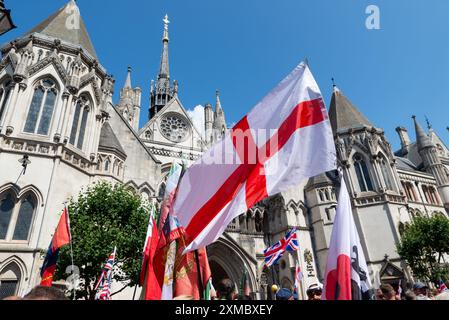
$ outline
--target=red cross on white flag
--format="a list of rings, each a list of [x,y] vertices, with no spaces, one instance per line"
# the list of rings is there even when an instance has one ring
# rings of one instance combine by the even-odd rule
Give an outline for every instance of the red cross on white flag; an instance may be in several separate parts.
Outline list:
[[[234,218],[243,213],[265,197],[276,194],[296,185],[306,179],[336,168],[336,154],[331,127],[321,93],[306,63],[301,63],[239,122],[226,135],[187,170],[180,184],[173,211],[186,232],[188,244],[186,251],[204,247],[213,242],[222,234],[227,226]]]

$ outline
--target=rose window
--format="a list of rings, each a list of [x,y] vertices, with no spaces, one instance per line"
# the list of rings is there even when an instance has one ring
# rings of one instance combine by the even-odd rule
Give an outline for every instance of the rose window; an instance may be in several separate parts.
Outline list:
[[[189,127],[186,120],[179,116],[173,114],[169,114],[162,118],[160,126],[163,136],[169,140],[173,142],[182,142],[188,137]]]

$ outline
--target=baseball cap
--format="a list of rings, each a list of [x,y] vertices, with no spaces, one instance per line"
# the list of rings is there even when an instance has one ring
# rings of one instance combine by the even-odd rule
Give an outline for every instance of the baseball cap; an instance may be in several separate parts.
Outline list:
[[[423,289],[428,288],[428,286],[421,282],[417,282],[413,285],[413,289],[415,290],[419,289]]]
[[[277,300],[289,300],[293,295],[291,291],[289,289],[285,288],[281,288],[276,294],[276,295]]]

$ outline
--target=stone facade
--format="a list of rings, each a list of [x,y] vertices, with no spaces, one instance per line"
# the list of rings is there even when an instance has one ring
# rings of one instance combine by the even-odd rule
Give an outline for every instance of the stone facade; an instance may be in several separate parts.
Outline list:
[[[165,180],[172,161],[191,164],[227,132],[224,109],[217,91],[215,109],[209,104],[205,105],[204,136],[193,124],[180,99],[177,82],[170,80],[168,16],[164,20],[161,64],[157,79],[151,85],[148,122],[139,129],[141,110],[141,89],[132,85],[130,68],[118,102],[112,102],[114,81],[99,62],[81,18],[80,29],[73,30],[63,27],[69,13],[79,12],[74,1],[70,1],[66,6],[19,39],[3,47],[0,65],[0,294],[24,294],[40,281],[39,270],[42,263],[40,252],[47,248],[65,202],[83,188],[100,179],[125,183],[152,202],[165,190]],[[329,114],[334,132],[338,158],[352,197],[354,215],[372,279],[379,278],[383,281],[397,284],[399,280],[411,280],[412,276],[396,253],[395,246],[405,225],[418,215],[449,214],[449,149],[432,129],[426,134],[415,119],[417,142],[412,142],[404,128],[397,128],[401,142],[401,149],[394,153],[382,129],[373,126],[338,89],[334,88]],[[295,265],[299,258],[304,275],[300,296],[313,283],[322,282],[337,201],[338,182],[331,172],[303,182],[295,188],[264,200],[234,220],[220,239],[208,247],[208,254],[215,282],[226,276],[239,283],[246,268],[249,275],[250,288],[255,298],[270,298],[270,285],[275,282],[285,287],[293,287]],[[300,255],[285,254],[277,266],[270,269],[264,268],[263,249],[282,238],[291,227],[297,227],[300,232]],[[31,162],[23,174],[20,162],[25,154]],[[131,298],[133,292],[132,288],[122,292],[119,298]]]

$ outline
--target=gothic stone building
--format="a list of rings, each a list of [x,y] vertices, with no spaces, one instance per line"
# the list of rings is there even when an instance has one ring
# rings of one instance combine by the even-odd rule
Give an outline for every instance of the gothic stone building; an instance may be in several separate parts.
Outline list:
[[[147,199],[153,200],[165,190],[165,179],[172,161],[192,163],[212,144],[227,132],[224,112],[217,92],[215,109],[209,104],[205,105],[204,135],[194,126],[181,101],[177,83],[170,78],[168,18],[164,19],[160,69],[151,87],[148,124],[138,128],[142,105],[140,88],[132,86],[130,68],[117,104],[113,102],[114,81],[99,61],[75,2],[71,0],[62,8],[24,35],[3,47],[0,65],[0,297],[12,294],[24,294],[40,281],[39,270],[42,263],[40,252],[46,250],[58,221],[60,213],[67,199],[78,194],[82,188],[100,180],[124,183]],[[394,153],[381,128],[370,123],[338,89],[334,88],[329,112],[339,159],[352,197],[354,215],[372,279],[378,279],[395,284],[400,280],[412,280],[412,275],[394,250],[405,225],[418,215],[448,214],[449,206],[449,149],[432,129],[427,134],[415,119],[416,142],[412,142],[404,128],[397,128],[401,141],[401,149]],[[293,225],[301,231],[299,258],[304,275],[300,296],[311,283],[322,282],[332,225],[335,214],[337,184],[332,174],[322,174],[288,191],[263,201],[234,220],[220,239],[207,248],[214,281],[228,277],[238,284],[246,268],[248,272],[252,294],[257,298],[270,298],[270,285],[275,282],[285,287],[293,287],[296,256],[288,254],[271,270],[264,268],[263,251],[268,245],[278,241]],[[80,22],[79,28],[68,28],[66,22],[74,13]],[[30,161],[23,175],[20,163],[25,155]],[[122,291],[120,298],[130,298],[133,291]],[[114,284],[118,290],[122,284]]]

